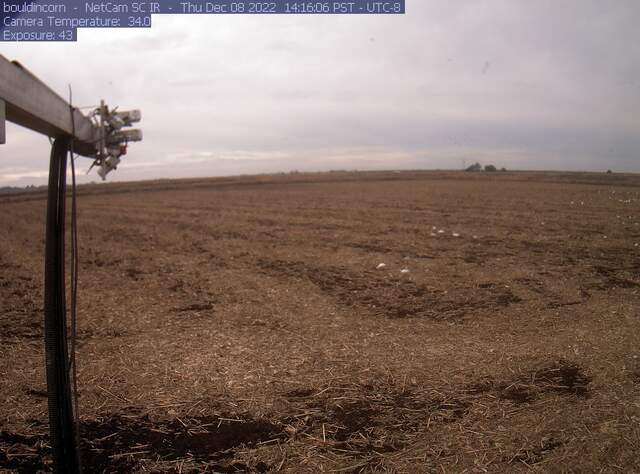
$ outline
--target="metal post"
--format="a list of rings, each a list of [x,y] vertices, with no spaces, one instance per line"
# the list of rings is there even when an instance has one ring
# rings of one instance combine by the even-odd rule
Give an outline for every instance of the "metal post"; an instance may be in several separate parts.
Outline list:
[[[70,137],[58,137],[54,142],[51,153],[46,222],[45,281],[44,297],[46,373],[47,377],[50,430],[50,438],[53,451],[54,469],[57,474],[76,474],[80,473],[79,451],[75,429],[67,339],[65,292],[65,234],[66,168]]]
[[[0,100],[0,144],[5,144],[6,142],[6,130],[5,126],[6,116],[5,107],[5,103],[1,98]]]

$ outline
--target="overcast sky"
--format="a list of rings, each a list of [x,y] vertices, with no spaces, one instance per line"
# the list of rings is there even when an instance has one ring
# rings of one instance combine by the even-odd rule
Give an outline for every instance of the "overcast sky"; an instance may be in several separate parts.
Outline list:
[[[94,105],[103,97],[110,105],[143,110],[144,142],[130,145],[129,153],[109,180],[132,180],[165,177],[212,176],[297,170],[362,169],[458,169],[475,161],[516,169],[607,170],[640,172],[640,3],[636,0],[601,1],[515,0],[407,0],[406,16],[154,16],[152,29],[118,30],[80,30],[77,44],[0,44],[0,55],[18,60],[64,97],[71,82],[76,105]],[[8,123],[6,145],[0,146],[0,186],[46,183],[49,148],[48,138]],[[100,180],[93,172],[82,181]],[[81,168],[88,168],[89,160],[81,160]]]

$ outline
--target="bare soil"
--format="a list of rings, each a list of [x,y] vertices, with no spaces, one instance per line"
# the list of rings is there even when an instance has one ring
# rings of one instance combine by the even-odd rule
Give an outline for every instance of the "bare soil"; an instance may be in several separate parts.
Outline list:
[[[78,348],[82,455],[86,472],[420,473],[445,472],[640,472],[640,176],[603,174],[414,172],[346,173],[325,173],[81,186],[79,190],[80,284]],[[40,192],[0,196],[0,472],[50,472],[43,335],[44,197]]]

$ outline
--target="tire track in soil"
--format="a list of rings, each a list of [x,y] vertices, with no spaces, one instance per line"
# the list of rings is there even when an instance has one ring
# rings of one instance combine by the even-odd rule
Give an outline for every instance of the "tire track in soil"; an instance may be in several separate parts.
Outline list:
[[[315,267],[299,261],[290,261],[258,259],[256,263],[260,270],[269,275],[287,279],[301,279],[310,281],[325,293],[334,298],[344,306],[360,308],[370,313],[394,319],[403,318],[424,317],[435,320],[448,320],[460,318],[470,312],[482,309],[491,309],[508,306],[521,301],[510,289],[496,286],[458,288],[453,291],[445,291],[419,284],[407,279],[403,280],[385,279],[373,272],[365,271],[359,273],[336,267]]]
[[[467,387],[431,390],[395,386],[380,379],[365,383],[341,384],[320,388],[298,388],[280,394],[280,409],[265,418],[246,412],[241,414],[221,412],[214,416],[155,418],[137,408],[131,407],[119,413],[81,421],[81,446],[83,461],[93,472],[108,473],[130,472],[150,461],[164,463],[167,467],[183,460],[191,465],[213,468],[215,472],[267,472],[275,467],[254,454],[248,456],[252,463],[245,463],[243,454],[276,441],[279,445],[315,439],[324,441],[317,448],[323,453],[345,457],[357,462],[378,463],[381,455],[399,452],[427,437],[438,447],[438,432],[450,423],[463,422],[479,405],[484,411],[487,403],[509,403],[521,405],[555,394],[579,400],[588,398],[591,379],[580,366],[565,360],[557,360],[522,371],[509,379],[485,379]],[[25,435],[0,431],[0,467],[26,472],[50,469],[50,451],[47,434]],[[563,444],[563,440],[547,435],[540,443],[519,447],[501,461],[505,464],[539,461]]]
[[[578,365],[561,359],[538,368],[534,368],[522,373],[511,379],[505,380],[487,380],[471,385],[467,389],[468,393],[478,395],[491,394],[502,400],[508,400],[518,404],[531,402],[547,394],[556,393],[563,395],[574,396],[578,398],[588,398],[590,394],[589,385],[593,379]]]
[[[477,409],[484,411],[488,403],[528,404],[546,396],[558,395],[579,401],[589,397],[591,378],[579,365],[563,360],[557,360],[522,371],[510,379],[492,378],[460,389],[417,390],[397,387],[380,382],[347,385],[322,389],[300,388],[283,394],[288,410],[295,414],[284,420],[293,439],[300,436],[324,440],[321,451],[348,456],[355,462],[364,461],[371,467],[380,462],[380,455],[401,451],[426,438],[433,440],[434,451],[438,447],[440,430],[450,423],[461,423]],[[537,444],[520,446],[501,462],[508,465],[523,462],[538,462],[564,444],[563,440],[548,434]],[[446,444],[440,447],[447,450]]]
[[[339,451],[350,452],[352,456],[359,457],[396,452],[405,448],[426,426],[455,422],[466,415],[469,404],[451,395],[446,395],[437,391],[423,392],[397,388],[383,383],[371,383],[330,387],[318,391],[311,389],[298,389],[283,394],[289,414],[281,421],[287,425],[286,430],[294,440],[299,437],[311,437],[324,440],[323,451]]]
[[[131,412],[110,415],[109,417],[82,421],[80,429],[81,458],[84,466],[94,473],[113,473],[132,472],[146,460],[173,463],[182,459],[206,465],[215,472],[225,473],[246,472],[267,472],[271,467],[262,461],[249,465],[232,461],[237,450],[253,448],[260,443],[280,439],[285,436],[281,427],[266,420],[232,416],[199,417],[167,420],[161,419],[152,420],[149,416]],[[26,436],[0,431],[0,467],[24,472],[51,471],[51,454],[47,435]]]

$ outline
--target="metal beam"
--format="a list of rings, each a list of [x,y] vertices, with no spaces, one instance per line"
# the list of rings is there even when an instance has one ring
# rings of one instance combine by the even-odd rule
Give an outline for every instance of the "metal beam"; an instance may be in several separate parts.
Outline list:
[[[0,101],[6,102],[6,120],[51,137],[74,136],[74,152],[86,156],[95,156],[99,137],[99,130],[92,122],[77,109],[73,109],[73,122],[69,104],[19,63],[9,61],[0,54]],[[0,132],[0,138],[4,138],[4,134]]]

